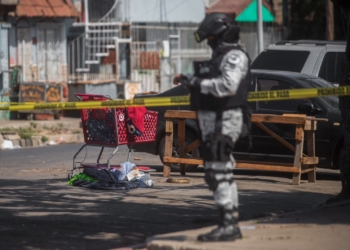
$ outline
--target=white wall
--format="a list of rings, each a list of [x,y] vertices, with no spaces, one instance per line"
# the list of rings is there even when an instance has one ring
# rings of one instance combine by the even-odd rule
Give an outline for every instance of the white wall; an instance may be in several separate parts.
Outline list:
[[[161,22],[159,21],[168,22],[193,22],[198,23],[202,21],[205,15],[205,4],[206,4],[204,0],[131,0],[131,18],[132,22]]]

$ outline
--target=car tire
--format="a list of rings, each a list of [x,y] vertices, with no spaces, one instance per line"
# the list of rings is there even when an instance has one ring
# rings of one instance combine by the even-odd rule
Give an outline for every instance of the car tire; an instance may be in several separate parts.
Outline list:
[[[178,144],[177,133],[174,133],[173,144],[172,156],[177,158],[179,157],[178,150]],[[193,132],[187,131],[186,132],[185,144],[188,145],[194,141],[198,139],[198,138]],[[163,162],[163,160],[165,149],[165,134],[161,139],[159,145],[159,155],[162,162]],[[191,157],[198,158],[200,157],[200,153],[199,148],[197,148],[187,154],[187,156]],[[191,172],[195,170],[198,166],[199,165],[194,165],[186,164],[185,166],[186,172]],[[179,172],[180,170],[180,164],[172,163],[171,166],[171,170],[175,172]]]

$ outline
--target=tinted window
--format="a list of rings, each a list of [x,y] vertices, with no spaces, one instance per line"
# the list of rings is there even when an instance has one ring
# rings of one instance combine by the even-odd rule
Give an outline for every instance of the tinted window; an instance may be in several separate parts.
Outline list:
[[[336,60],[335,75],[335,82],[333,83],[339,84],[339,80],[341,68],[342,63],[345,57],[345,52],[339,52],[338,51]]]
[[[305,51],[287,51],[271,50],[267,50],[267,51],[260,53],[258,57],[254,61],[251,65],[252,69],[261,69],[278,70],[296,72],[301,72],[302,69],[310,53],[311,52]]]
[[[301,81],[307,82],[310,86],[312,88],[333,88],[334,86],[328,82],[320,78],[318,78],[313,79],[306,79]],[[339,100],[338,96],[324,96],[319,98],[321,99],[327,103],[329,105],[334,108],[338,109],[339,107]]]
[[[346,53],[342,52],[326,52],[325,56],[320,69],[319,76],[320,77],[328,81],[333,84],[337,84],[339,83],[339,79],[342,61]]]
[[[336,62],[337,52],[327,52],[325,55],[325,56],[320,69],[319,76],[320,77],[332,83],[335,79],[335,68]]]
[[[293,100],[288,100],[268,101],[270,102],[265,101],[261,101],[257,102],[258,104],[258,109],[263,110],[268,110],[283,111],[281,112],[286,111],[293,112],[297,112],[298,106],[303,103],[311,103],[313,102],[309,99],[297,99]],[[257,91],[272,91],[290,89],[295,89],[295,87],[285,82],[272,79],[258,79],[257,82]]]
[[[258,109],[271,110],[292,111],[296,111],[297,109],[296,104],[294,100],[280,100],[276,101],[259,101],[258,104]],[[292,88],[292,86],[284,82],[272,79],[258,79],[257,82],[257,91],[272,91],[290,89]]]

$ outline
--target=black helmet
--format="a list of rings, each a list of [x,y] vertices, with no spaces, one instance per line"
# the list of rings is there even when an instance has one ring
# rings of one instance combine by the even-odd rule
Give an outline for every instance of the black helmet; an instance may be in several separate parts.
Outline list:
[[[197,30],[194,34],[195,38],[198,43],[201,42],[210,36],[218,37],[219,36],[227,29],[232,21],[229,17],[222,13],[209,13],[211,14],[207,14]]]

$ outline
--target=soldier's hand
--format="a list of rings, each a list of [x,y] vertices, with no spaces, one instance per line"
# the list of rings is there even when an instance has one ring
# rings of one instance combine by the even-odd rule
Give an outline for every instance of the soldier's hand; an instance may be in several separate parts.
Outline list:
[[[176,85],[180,84],[186,88],[190,89],[191,88],[200,88],[200,83],[202,80],[202,79],[195,77],[191,78],[191,81],[186,75],[180,74],[179,74],[175,76],[173,80],[173,83]]]
[[[182,74],[179,74],[175,76],[173,80],[173,84],[177,85],[180,84],[185,85],[183,86],[188,86],[190,83],[188,78],[186,78],[188,77]]]
[[[180,84],[187,85],[189,81],[187,77],[185,75],[181,74],[177,74],[174,78],[173,80],[173,84],[176,85]]]

